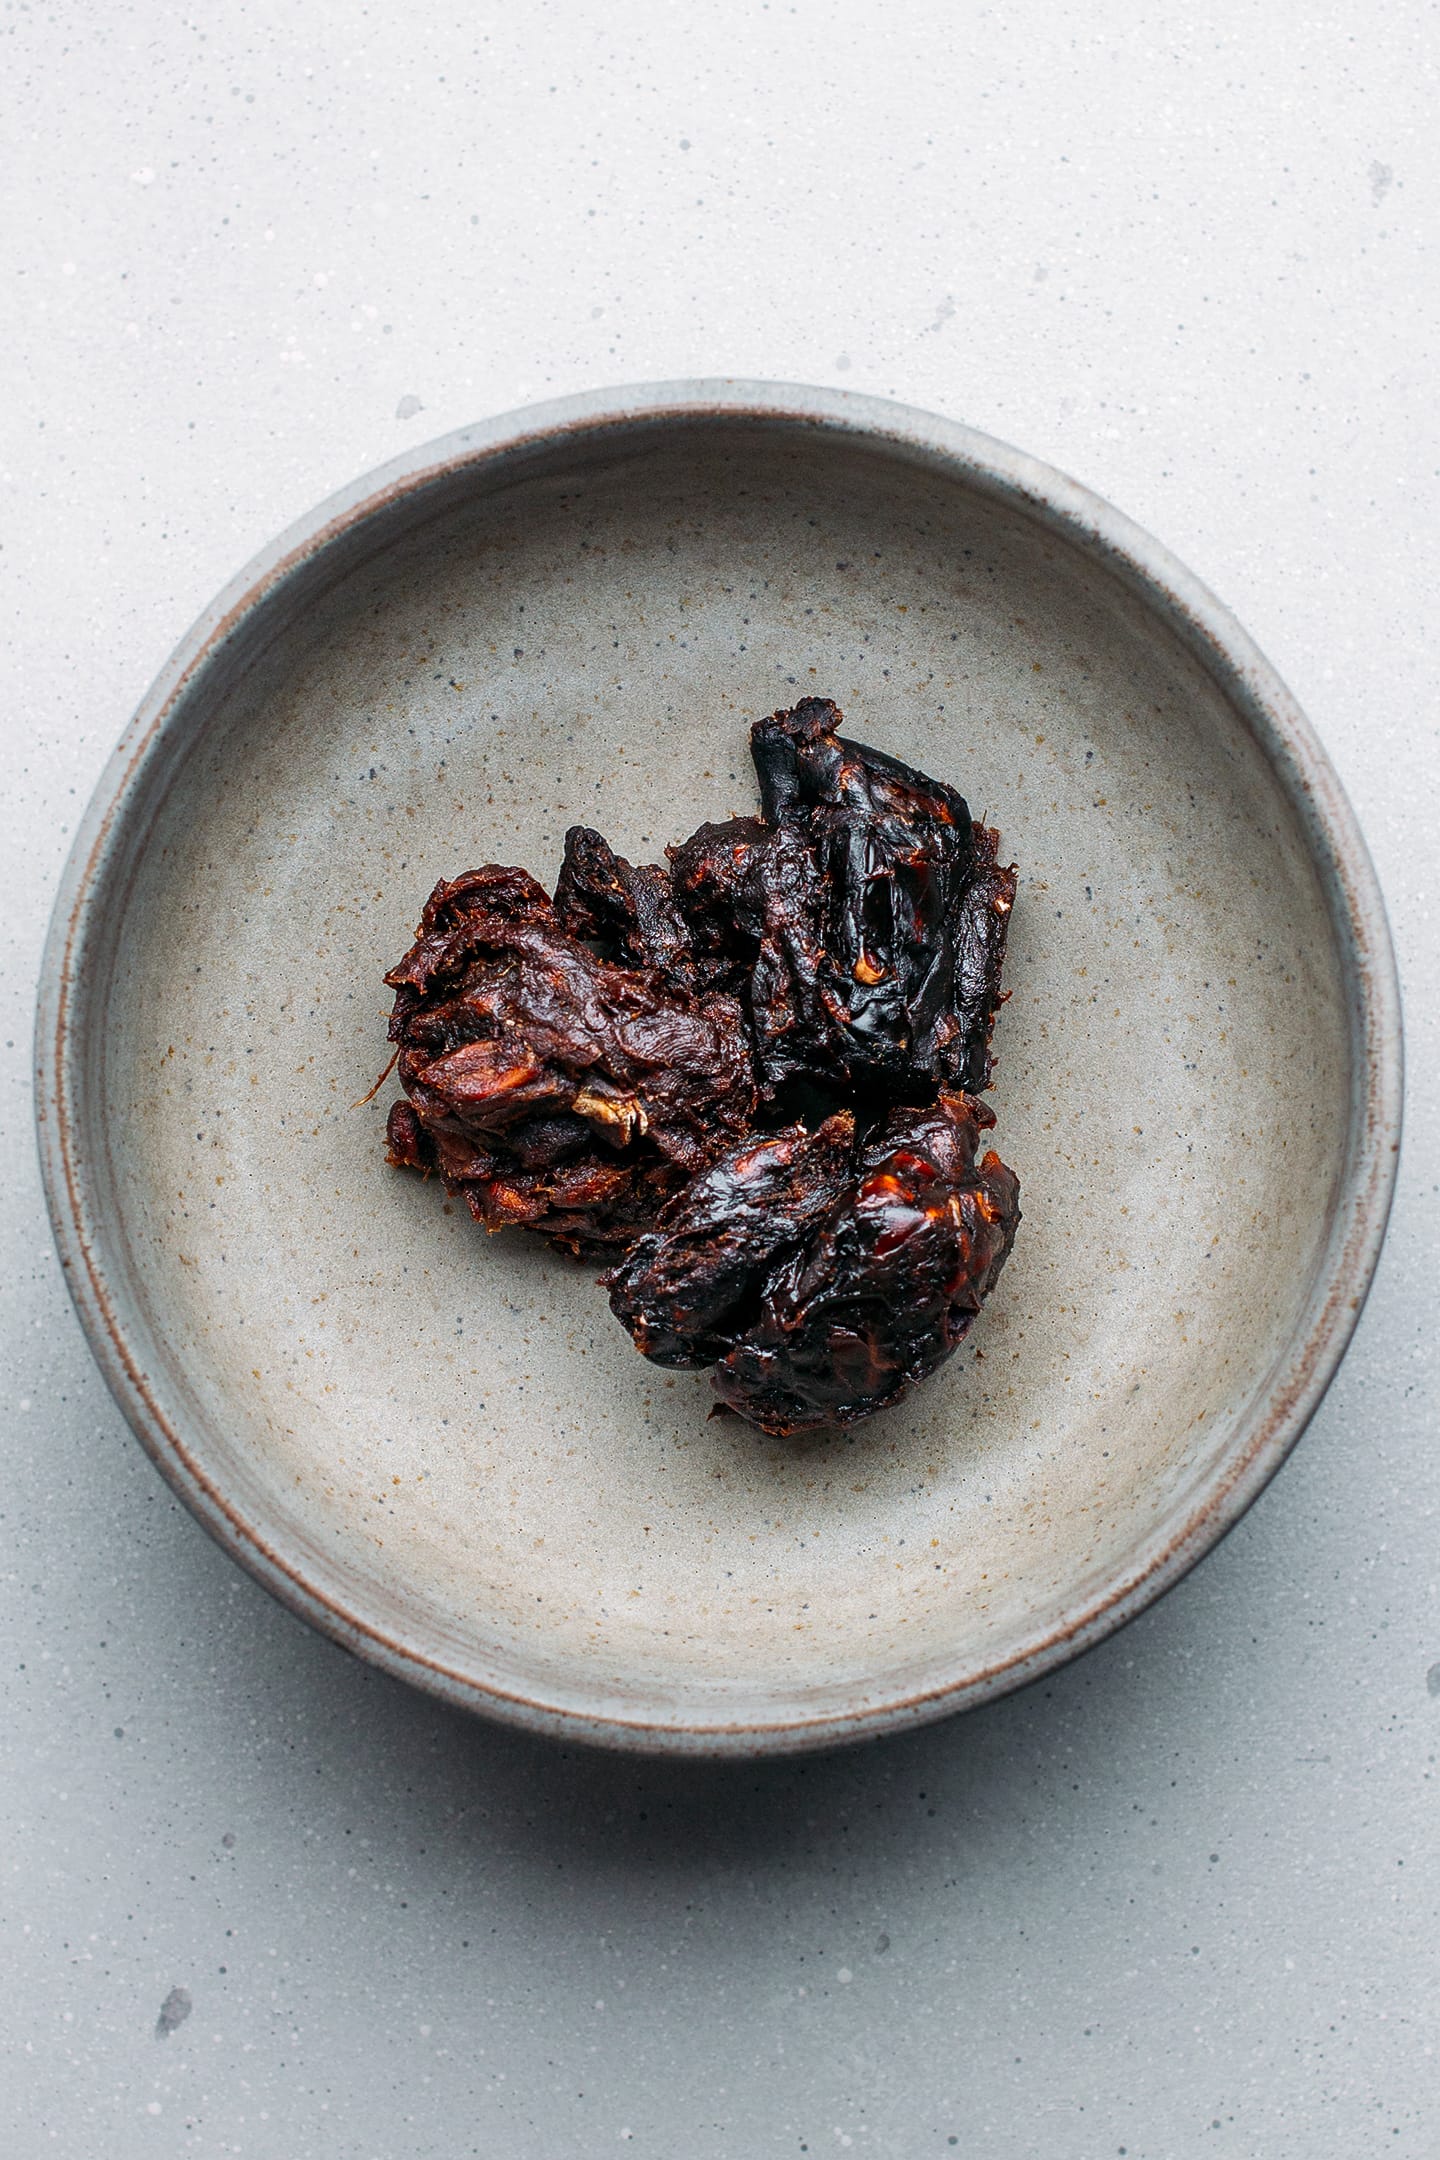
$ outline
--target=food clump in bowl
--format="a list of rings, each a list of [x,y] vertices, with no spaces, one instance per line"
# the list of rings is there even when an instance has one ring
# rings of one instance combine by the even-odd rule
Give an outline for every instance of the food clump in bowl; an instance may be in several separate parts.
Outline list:
[[[438,1175],[487,1229],[526,1226],[573,1253],[611,1260],[601,1285],[641,1351],[664,1366],[713,1367],[718,1402],[773,1435],[852,1423],[896,1401],[957,1348],[1006,1261],[1019,1220],[1017,1177],[992,1151],[975,1158],[994,1116],[983,1103],[1016,871],[998,863],[998,838],[954,790],[839,734],[841,713],[829,700],[810,699],[751,728],[761,814],[703,826],[658,864],[631,865],[590,828],[571,829],[553,898],[523,869],[492,864],[436,886],[410,951],[384,978],[396,994],[390,1029],[405,1097],[388,1114],[389,1160]]]

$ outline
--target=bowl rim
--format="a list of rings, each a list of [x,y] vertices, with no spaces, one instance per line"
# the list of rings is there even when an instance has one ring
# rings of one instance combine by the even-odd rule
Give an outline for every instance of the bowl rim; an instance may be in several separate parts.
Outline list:
[[[876,396],[790,383],[721,378],[619,386],[524,406],[419,445],[333,494],[262,549],[201,614],[153,682],[109,759],[75,835],[58,889],[42,961],[35,1034],[36,1126],[47,1206],[66,1281],[95,1359],[128,1422],[170,1485],[216,1540],[286,1606],[354,1653],[450,1702],[537,1732],[633,1751],[740,1757],[830,1747],[936,1719],[1026,1685],[1110,1634],[1173,1586],[1239,1520],[1299,1439],[1341,1362],[1373,1279],[1394,1193],[1403,1103],[1402,1019],[1393,947],[1375,869],[1339,778],[1299,706],[1246,632],[1206,586],[1130,518],[1058,469],[964,424]],[[1029,1647],[897,1697],[857,1689],[853,1708],[740,1722],[689,1713],[628,1717],[485,1680],[391,1633],[306,1574],[262,1521],[247,1518],[207,1472],[203,1455],[163,1408],[129,1328],[122,1271],[108,1264],[119,1223],[106,1222],[82,1143],[95,976],[87,951],[151,763],[182,737],[206,668],[241,625],[271,606],[292,578],[368,519],[466,469],[496,474],[563,445],[583,451],[646,431],[746,421],[810,436],[858,437],[1010,506],[1105,567],[1177,634],[1242,718],[1297,815],[1339,948],[1348,1007],[1353,1077],[1345,1160],[1328,1238],[1305,1309],[1214,1469],[1119,1572]]]

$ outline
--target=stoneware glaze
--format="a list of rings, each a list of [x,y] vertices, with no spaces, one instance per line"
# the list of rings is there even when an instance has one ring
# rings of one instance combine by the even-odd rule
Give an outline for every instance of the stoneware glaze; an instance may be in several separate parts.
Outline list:
[[[826,1745],[936,1717],[1027,1681],[1118,1626],[1175,1580],[1239,1517],[1300,1434],[1342,1355],[1376,1263],[1392,1186],[1401,1094],[1398,1000],[1383,907],[1338,781],[1289,695],[1229,615],[1145,534],[1064,476],[963,427],[876,400],[785,386],[704,381],[610,392],[528,410],[434,442],[347,490],[278,542],[201,618],[132,722],[82,826],[54,916],[38,1029],[40,1134],[52,1215],[75,1300],[106,1378],[156,1463],[207,1527],[279,1597],[352,1649],[449,1700],[542,1730],[629,1748],[739,1754]],[[959,785],[1021,869],[995,1075],[996,1143],[1020,1173],[1025,1220],[1009,1268],[964,1350],[906,1404],[845,1436],[782,1445],[708,1413],[708,1381],[642,1362],[584,1268],[518,1236],[490,1240],[435,1186],[385,1168],[381,1136],[392,1086],[357,1108],[386,1058],[382,983],[436,878],[493,859],[554,875],[567,825],[588,821],[640,860],[700,822],[753,808],[746,725],[809,692],[835,697],[852,733]]]

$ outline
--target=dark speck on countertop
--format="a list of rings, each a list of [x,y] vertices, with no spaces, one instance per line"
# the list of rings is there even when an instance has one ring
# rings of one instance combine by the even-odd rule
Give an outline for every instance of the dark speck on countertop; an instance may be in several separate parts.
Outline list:
[[[169,1991],[162,2004],[156,2021],[155,2034],[157,2039],[166,2039],[191,2015],[193,2004],[189,1990],[176,1985]]]

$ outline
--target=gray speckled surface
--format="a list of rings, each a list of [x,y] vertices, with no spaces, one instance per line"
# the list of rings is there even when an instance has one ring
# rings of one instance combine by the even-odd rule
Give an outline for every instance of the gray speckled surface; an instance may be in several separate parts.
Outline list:
[[[1435,2151],[1440,1641],[1433,1296],[1440,1228],[1433,813],[1440,763],[1428,653],[1436,504],[1433,74],[1427,10],[1119,9],[910,10],[899,27],[870,6],[603,10],[585,5],[381,16],[341,3],[292,26],[274,10],[221,5],[190,26],[156,8],[4,17],[0,74],[15,155],[6,246],[15,271],[3,380],[4,1114],[11,1172],[4,1224],[4,2064],[0,2116],[8,2153],[315,2155],[315,2160],[830,2153],[1303,2160]],[[756,1769],[640,1765],[558,1750],[449,1716],[308,1634],[215,1551],[142,1460],[90,1367],[49,1250],[29,1138],[28,1038],[35,960],[69,827],[126,715],[180,630],[254,548],[323,493],[420,436],[555,390],[726,370],[874,388],[969,420],[1071,469],[1154,529],[1238,610],[1307,707],[1355,799],[1390,900],[1409,1006],[1410,1121],[1392,1237],[1353,1352],[1298,1454],[1227,1544],[1158,1609],[1053,1682],[959,1722],[850,1755]]]

